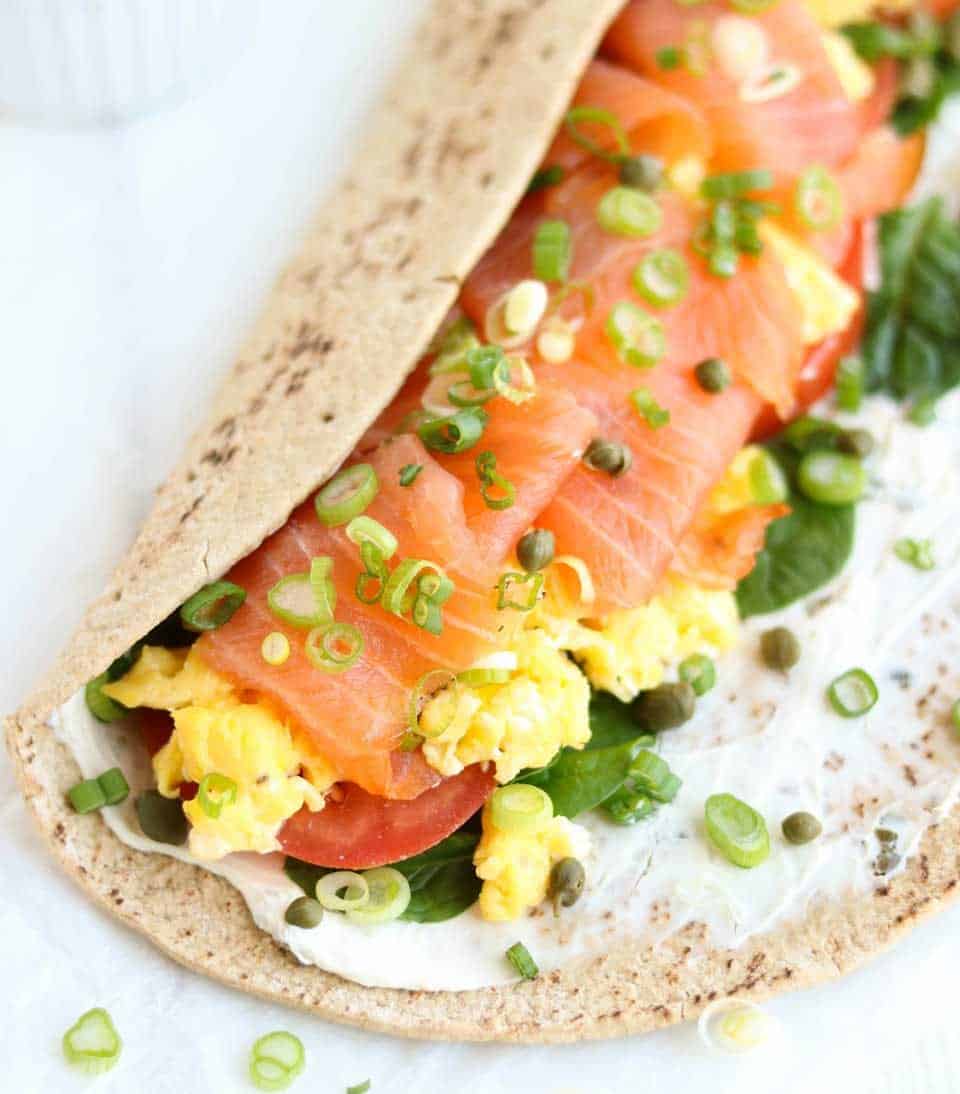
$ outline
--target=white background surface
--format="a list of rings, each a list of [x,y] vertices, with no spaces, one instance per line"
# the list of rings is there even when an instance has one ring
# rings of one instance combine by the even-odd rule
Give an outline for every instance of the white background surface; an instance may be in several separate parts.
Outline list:
[[[62,132],[25,127],[0,116],[0,487],[4,624],[0,636],[0,710],[13,710],[71,630],[144,515],[153,490],[190,432],[318,193],[340,168],[353,130],[423,3],[365,0],[341,4],[288,0],[262,19],[256,39],[208,90],[186,105],[121,129]],[[829,1091],[875,1094],[943,1094],[960,1089],[960,1052],[955,1031],[960,908],[917,931],[895,951],[842,982],[771,1003],[783,1034],[771,1048],[734,1060],[706,1055],[690,1027],[607,1044],[548,1048],[418,1045],[346,1030],[230,992],[178,968],[90,905],[52,865],[18,798],[4,754],[0,766],[0,968],[6,1012],[0,1022],[0,1088],[12,1091],[224,1091],[252,1089],[245,1076],[247,1047],[264,1031],[288,1027],[306,1042],[309,1069],[292,1089],[339,1092],[369,1076],[374,1094],[414,1089],[569,1094],[669,1089],[676,1094]],[[93,1004],[108,1007],[126,1043],[121,1063],[109,1076],[89,1083],[68,1071],[59,1056],[59,1035]]]

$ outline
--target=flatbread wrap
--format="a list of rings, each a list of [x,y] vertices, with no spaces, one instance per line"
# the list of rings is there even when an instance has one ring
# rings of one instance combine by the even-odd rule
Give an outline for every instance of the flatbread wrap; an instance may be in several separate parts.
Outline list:
[[[412,1036],[533,1041],[620,1035],[691,1017],[718,998],[757,997],[839,974],[876,952],[956,889],[955,755],[958,533],[950,512],[959,484],[955,350],[957,226],[934,193],[903,209],[924,157],[920,84],[907,82],[904,40],[938,81],[953,62],[950,28],[929,14],[881,25],[867,6],[845,36],[812,4],[682,6],[670,0],[588,5],[548,2],[437,5],[346,177],[322,211],[128,556],[47,680],[8,725],[8,741],[27,798],[60,861],[98,901],[178,960],[224,982],[340,1020]],[[927,186],[952,146],[949,134],[926,149]]]

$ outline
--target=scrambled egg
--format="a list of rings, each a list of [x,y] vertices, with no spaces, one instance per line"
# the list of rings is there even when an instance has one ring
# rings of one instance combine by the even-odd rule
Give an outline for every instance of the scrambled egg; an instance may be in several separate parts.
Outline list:
[[[812,345],[832,334],[842,331],[849,325],[860,303],[859,294],[846,282],[818,255],[782,229],[768,221],[763,221],[759,227],[763,240],[783,266],[787,282],[800,308],[802,336],[805,344]]]
[[[419,721],[427,737],[422,748],[428,763],[443,775],[455,775],[468,765],[480,762],[494,762],[498,783],[510,782],[522,769],[545,766],[562,746],[582,747],[589,738],[589,688],[582,674],[542,631],[535,629],[522,633],[515,646],[517,668],[506,683],[460,688],[451,717],[449,696],[441,694],[426,705]],[[428,736],[441,727],[439,736]]]
[[[482,814],[483,833],[474,855],[474,863],[477,874],[483,881],[478,904],[482,918],[491,921],[505,921],[515,919],[544,900],[547,895],[550,873],[554,864],[565,857],[585,858],[589,850],[589,835],[585,829],[562,817],[552,817],[537,831],[521,833],[507,833],[497,828],[491,820],[491,807],[489,802]]]
[[[104,687],[104,692],[126,706],[171,710],[175,728],[168,743],[152,759],[160,794],[176,798],[181,782],[200,782],[206,774],[217,773],[233,781],[237,788],[236,801],[224,805],[218,817],[208,817],[197,798],[183,804],[190,823],[189,850],[200,859],[214,860],[234,851],[269,852],[279,848],[276,836],[283,822],[305,805],[313,811],[324,807],[323,791],[335,782],[335,773],[308,741],[297,735],[264,704],[243,702],[226,679],[206,667],[194,652],[145,646],[134,667],[120,680]]]
[[[736,455],[723,476],[710,493],[705,509],[705,515],[714,516],[721,516],[744,509],[756,503],[752,481],[752,468],[754,460],[764,452],[758,445],[746,445]]]
[[[807,6],[821,25],[829,27],[838,27],[848,23],[870,20],[879,10],[888,13],[905,12],[916,6],[916,0],[886,0],[882,3],[878,3],[873,0],[806,0]]]

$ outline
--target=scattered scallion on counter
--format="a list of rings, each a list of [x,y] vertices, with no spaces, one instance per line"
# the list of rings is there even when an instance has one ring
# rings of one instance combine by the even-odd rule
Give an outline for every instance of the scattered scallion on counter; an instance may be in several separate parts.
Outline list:
[[[709,796],[705,804],[705,825],[708,837],[717,849],[733,864],[745,869],[756,867],[766,860],[770,851],[769,833],[763,817],[746,803],[727,792]]]
[[[228,622],[246,599],[246,591],[232,582],[218,581],[204,587],[186,601],[180,609],[180,617],[184,627],[192,632],[204,632],[216,629]]]
[[[527,949],[521,942],[517,942],[506,950],[506,956],[510,963],[521,978],[528,980],[534,980],[539,975],[539,968]]]
[[[379,489],[379,483],[374,468],[369,464],[357,464],[338,472],[315,496],[315,510],[320,521],[328,528],[345,524],[363,512],[373,500]]]
[[[402,487],[408,487],[412,485],[423,469],[422,465],[416,464],[407,464],[400,469],[399,476],[399,482]]]
[[[934,569],[936,564],[933,552],[933,542],[929,539],[900,538],[894,545],[894,552],[898,558],[919,570],[928,571]]]
[[[107,1011],[102,1008],[93,1008],[85,1013],[67,1030],[62,1039],[63,1053],[68,1062],[86,1075],[98,1075],[110,1070],[119,1060],[122,1049],[122,1041]]]
[[[876,705],[879,695],[878,688],[872,676],[860,667],[846,671],[831,682],[827,692],[829,700],[835,711],[843,717],[851,718],[863,716]]]
[[[280,1091],[286,1089],[303,1070],[305,1065],[305,1049],[300,1039],[287,1031],[274,1031],[259,1038],[252,1046],[249,1067],[250,1078],[257,1088],[264,1091]]]

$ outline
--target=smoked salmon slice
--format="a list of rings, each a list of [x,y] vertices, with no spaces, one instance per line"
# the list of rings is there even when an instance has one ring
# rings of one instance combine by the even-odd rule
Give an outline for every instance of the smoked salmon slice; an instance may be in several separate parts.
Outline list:
[[[777,504],[762,506],[751,506],[710,519],[698,520],[680,543],[670,570],[704,587],[732,590],[754,567],[756,556],[763,546],[767,528],[771,522],[787,514],[790,510],[788,505]]]

